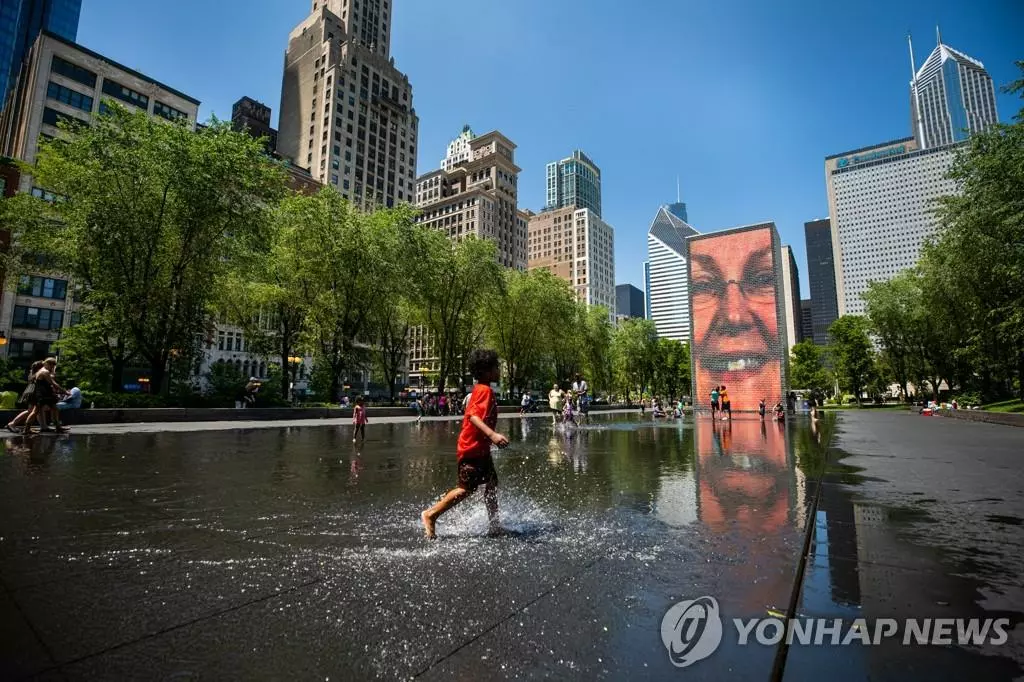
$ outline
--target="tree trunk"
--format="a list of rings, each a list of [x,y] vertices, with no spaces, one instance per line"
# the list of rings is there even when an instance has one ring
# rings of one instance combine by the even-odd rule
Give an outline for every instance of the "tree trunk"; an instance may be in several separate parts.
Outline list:
[[[329,386],[329,398],[328,402],[334,403],[335,402],[340,402],[340,396],[339,392],[340,384],[340,372],[332,366],[331,371],[331,378]]]
[[[158,361],[151,363],[150,392],[153,395],[159,395],[163,390],[166,377],[166,358],[162,356]]]
[[[289,373],[292,369],[289,359],[291,350],[289,347],[287,331],[282,335],[280,351],[282,372],[281,381],[281,397],[285,400],[289,400]]]
[[[1022,401],[1024,401],[1024,352],[1018,352],[1018,398]]]
[[[120,393],[124,391],[123,381],[124,367],[125,361],[123,357],[118,357],[116,354],[111,360],[111,393]]]

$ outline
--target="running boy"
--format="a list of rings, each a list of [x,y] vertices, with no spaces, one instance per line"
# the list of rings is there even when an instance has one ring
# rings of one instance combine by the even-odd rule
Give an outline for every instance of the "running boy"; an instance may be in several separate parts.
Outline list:
[[[731,419],[731,402],[724,384],[720,388],[720,401],[721,405],[720,409],[723,415],[723,420]]]
[[[485,487],[484,496],[492,534],[500,531],[496,490],[498,481],[490,451],[491,443],[502,449],[508,445],[508,438],[494,430],[497,417],[497,406],[495,396],[489,384],[500,379],[500,370],[496,351],[477,349],[469,354],[467,361],[468,368],[477,382],[467,402],[457,447],[458,469],[458,483],[438,502],[420,514],[427,538],[435,538],[435,525],[438,517],[459,503],[475,491],[482,483]]]
[[[712,419],[716,418],[719,406],[719,399],[720,395],[719,391],[719,387],[716,385],[712,390],[710,394],[710,398],[712,415]]]

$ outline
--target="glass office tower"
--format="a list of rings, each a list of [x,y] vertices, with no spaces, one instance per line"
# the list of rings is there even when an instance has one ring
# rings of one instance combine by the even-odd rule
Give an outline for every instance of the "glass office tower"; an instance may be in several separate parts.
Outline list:
[[[76,41],[82,0],[3,0],[0,4],[0,109],[6,102],[8,89],[15,81],[25,55],[41,31],[46,30],[72,42]]]

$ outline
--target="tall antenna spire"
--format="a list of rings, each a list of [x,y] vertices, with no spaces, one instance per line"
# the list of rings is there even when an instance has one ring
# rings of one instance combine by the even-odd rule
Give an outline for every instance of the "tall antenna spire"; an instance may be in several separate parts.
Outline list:
[[[916,69],[912,44],[912,37],[910,32],[908,30],[907,39],[910,58],[911,70],[912,82],[916,80]]]
[[[681,203],[680,184],[679,177],[677,174],[677,203]]]
[[[908,30],[907,40],[910,58],[912,75],[911,84],[915,122],[916,124],[916,137],[920,148],[925,148],[925,143],[924,128],[916,78],[916,68],[914,58],[911,35]]]

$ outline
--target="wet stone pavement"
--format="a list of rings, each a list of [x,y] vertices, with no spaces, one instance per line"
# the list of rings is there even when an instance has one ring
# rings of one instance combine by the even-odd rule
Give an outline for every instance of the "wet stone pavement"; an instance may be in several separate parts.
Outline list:
[[[454,484],[457,422],[370,424],[366,443],[354,447],[348,426],[20,438],[4,440],[0,466],[0,680],[265,679],[325,680],[404,679],[698,679],[841,679],[1013,679],[1022,675],[1024,483],[1020,467],[1024,430],[896,413],[848,413],[813,424],[804,416],[783,425],[738,415],[730,425],[703,417],[657,422],[637,416],[602,416],[580,429],[553,428],[545,418],[502,419],[513,446],[495,455],[505,536],[486,537],[486,517],[479,494],[439,521],[437,542],[423,539],[418,512]],[[1009,618],[1016,628],[1003,646],[775,646],[738,643],[730,619],[763,617],[770,613],[837,618]],[[674,667],[661,640],[662,617],[673,603],[706,595],[715,597],[727,624],[718,650],[684,670]]]

